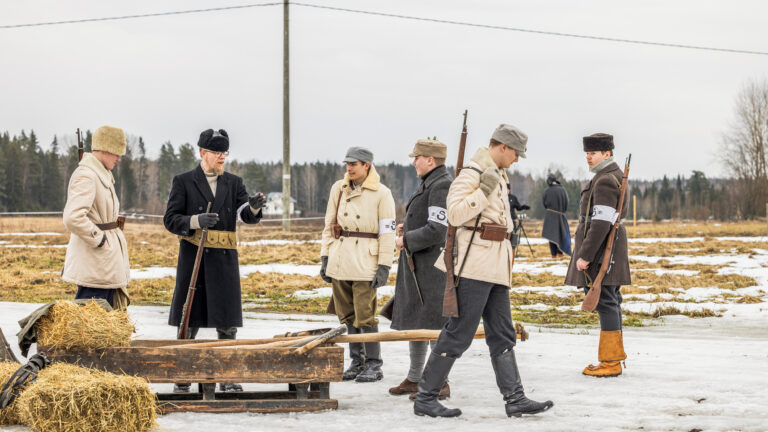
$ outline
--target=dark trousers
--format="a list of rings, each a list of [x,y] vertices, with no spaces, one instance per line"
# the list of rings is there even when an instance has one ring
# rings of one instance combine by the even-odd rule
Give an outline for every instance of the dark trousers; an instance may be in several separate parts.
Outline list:
[[[601,293],[596,310],[599,316],[601,328],[602,331],[614,331],[622,329],[622,313],[621,309],[622,297],[620,290],[621,286],[602,286]],[[589,291],[589,287],[583,287],[585,294]]]
[[[228,327],[226,328],[216,328],[218,339],[223,340],[232,339],[236,339],[237,327]],[[189,327],[187,333],[188,339],[195,339],[197,334],[199,330],[199,327]]]
[[[562,254],[557,244],[553,242],[549,242],[549,245],[551,256],[554,257],[558,254]]]
[[[457,297],[459,317],[449,319],[444,326],[436,344],[433,348],[433,353],[458,359],[469,347],[472,341],[482,317],[485,330],[485,341],[493,358],[514,347],[516,343],[516,334],[511,317],[509,291],[509,287],[502,285],[471,279],[461,278],[457,290]]]
[[[77,286],[78,289],[74,299],[103,299],[107,301],[111,305],[109,306],[114,306],[113,302],[115,289],[111,289],[93,288],[81,286]]]

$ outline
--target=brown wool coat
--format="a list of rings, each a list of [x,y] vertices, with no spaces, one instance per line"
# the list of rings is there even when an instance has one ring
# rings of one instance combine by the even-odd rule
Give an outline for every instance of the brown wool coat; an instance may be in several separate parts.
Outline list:
[[[67,200],[63,213],[63,223],[71,234],[67,248],[62,276],[64,280],[84,287],[122,289],[127,296],[125,289],[130,279],[130,274],[127,244],[125,237],[120,229],[102,231],[96,224],[116,222],[119,211],[119,201],[115,192],[113,175],[90,153],[85,153],[81,162],[70,178],[67,194]],[[109,247],[97,248],[104,234]]]
[[[581,258],[591,263],[587,271],[591,279],[595,278],[599,270],[608,236],[612,225],[610,221],[600,220],[595,211],[595,206],[611,207],[615,210],[618,204],[620,192],[620,184],[623,173],[615,162],[610,164],[596,174],[581,190],[579,215],[581,219],[574,236],[575,245],[564,284],[581,287],[588,286],[583,272],[577,270],[576,265],[577,258]],[[617,230],[618,234],[614,243],[613,262],[603,280],[603,285],[631,285],[626,229],[622,223]],[[626,196],[620,218],[625,218],[628,211],[628,200]],[[590,220],[584,220],[588,214]]]

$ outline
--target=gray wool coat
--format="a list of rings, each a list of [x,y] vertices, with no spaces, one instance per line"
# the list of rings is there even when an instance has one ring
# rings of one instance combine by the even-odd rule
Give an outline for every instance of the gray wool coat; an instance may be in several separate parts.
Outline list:
[[[584,273],[576,269],[576,262],[579,257],[590,262],[587,272],[593,281],[599,270],[612,222],[605,220],[613,218],[620,196],[620,185],[623,174],[618,165],[614,162],[602,169],[582,188],[580,197],[579,222],[574,238],[575,245],[564,284],[581,287],[587,286]],[[604,277],[602,285],[609,285],[618,286],[631,284],[628,255],[627,236],[625,228],[622,223],[618,228],[614,246],[613,262],[608,273]],[[620,218],[625,218],[628,211],[628,200],[626,196]]]
[[[444,245],[448,224],[446,208],[446,199],[452,179],[445,166],[439,166],[423,177],[419,187],[406,204],[406,215],[403,223],[405,250],[401,251],[398,266],[391,327],[398,330],[419,329],[441,329],[445,321],[442,312],[443,297],[445,286],[446,274],[434,266]],[[423,306],[417,292],[414,276],[407,263],[406,249],[413,256],[415,274],[424,302]]]

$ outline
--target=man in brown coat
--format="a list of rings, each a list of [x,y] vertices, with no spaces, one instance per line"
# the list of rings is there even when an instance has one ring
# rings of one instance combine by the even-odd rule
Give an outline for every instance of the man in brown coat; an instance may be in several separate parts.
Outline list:
[[[619,167],[613,160],[614,138],[608,134],[599,133],[583,138],[583,146],[590,169],[595,175],[582,189],[580,197],[579,223],[575,235],[575,246],[565,280],[566,285],[581,287],[587,292],[589,283],[596,278],[601,266],[608,235],[617,218],[626,216],[629,201],[625,201],[620,216],[617,210],[623,173]],[[599,365],[588,365],[583,371],[585,375],[601,377],[618,376],[622,371],[620,362],[626,358],[623,346],[621,300],[620,286],[631,284],[628,256],[627,239],[625,227],[621,224],[617,230],[610,265],[602,283],[600,298],[596,310],[599,315],[601,327],[598,354]]]
[[[71,176],[67,192],[67,200],[63,213],[63,223],[71,233],[61,278],[77,285],[76,299],[93,298],[103,298],[117,309],[125,309],[129,301],[126,289],[130,278],[127,244],[125,237],[116,222],[120,208],[111,171],[126,152],[126,138],[122,129],[103,125],[95,131],[92,140],[92,153],[86,153]]]

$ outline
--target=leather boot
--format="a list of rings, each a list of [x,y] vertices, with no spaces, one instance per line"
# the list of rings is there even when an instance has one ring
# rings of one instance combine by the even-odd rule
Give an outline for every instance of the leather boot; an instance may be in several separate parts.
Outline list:
[[[438,402],[438,396],[440,391],[446,382],[449,373],[455,361],[454,358],[431,353],[422,375],[421,379],[418,385],[418,392],[414,404],[414,413],[419,416],[442,417],[456,417],[462,414],[461,409],[451,409],[447,408]]]
[[[380,369],[383,364],[380,353],[380,342],[366,342],[364,345],[366,355],[363,370],[359,373],[355,379],[356,382],[374,382],[383,379],[383,371]],[[359,329],[364,333],[378,333],[378,326],[374,326],[372,327]]]
[[[583,371],[584,375],[599,377],[615,377],[622,373],[621,361],[625,360],[627,357],[623,347],[623,335],[621,330],[615,331],[601,331],[600,336],[598,355],[599,365],[589,365]]]
[[[397,396],[408,394],[415,394],[418,390],[418,383],[410,381],[406,378],[397,386],[389,389],[389,394]]]
[[[228,327],[224,328],[216,328],[218,339],[221,340],[232,340],[236,339],[237,327]],[[242,385],[235,383],[219,383],[219,392],[242,392],[243,390]]]
[[[362,371],[364,367],[365,355],[363,343],[349,343],[349,354],[352,361],[347,369],[343,372],[343,381],[354,380]],[[348,324],[347,327],[347,334],[357,334],[361,333],[360,329]]]
[[[447,381],[443,384],[443,385],[438,395],[438,400],[445,400],[451,397],[450,387]],[[417,396],[418,392],[413,392],[409,397],[410,400],[415,400]]]
[[[500,355],[495,357],[491,357],[492,366],[495,372],[497,384],[502,395],[506,403],[505,408],[508,417],[519,417],[525,414],[536,414],[547,410],[553,406],[553,402],[549,400],[543,402],[539,402],[528,399],[524,394],[513,348],[509,349]]]

